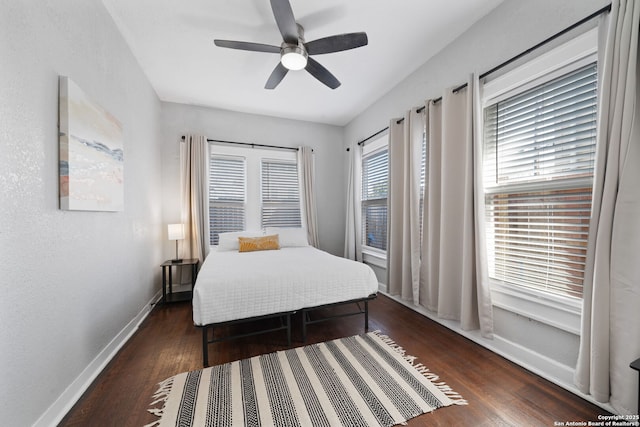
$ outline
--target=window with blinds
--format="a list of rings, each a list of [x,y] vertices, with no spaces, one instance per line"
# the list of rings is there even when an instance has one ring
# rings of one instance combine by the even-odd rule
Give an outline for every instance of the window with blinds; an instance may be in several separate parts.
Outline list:
[[[301,227],[301,215],[297,163],[280,160],[263,159],[261,163],[261,223],[262,227]]]
[[[581,298],[592,197],[592,181],[595,157],[597,105],[597,69],[594,63],[488,106],[484,111],[484,148],[483,159],[489,275],[493,280],[507,286],[530,289],[556,295]]]
[[[218,235],[223,232],[240,231],[245,229],[246,162],[244,158],[216,156],[210,156],[209,190],[209,209],[210,245],[218,245]]]
[[[387,249],[387,201],[389,181],[388,149],[385,147],[362,156],[362,235],[364,245],[384,251]]]

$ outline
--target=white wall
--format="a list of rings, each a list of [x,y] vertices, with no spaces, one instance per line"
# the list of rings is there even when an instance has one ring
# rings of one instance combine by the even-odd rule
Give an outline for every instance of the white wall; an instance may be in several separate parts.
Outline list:
[[[0,138],[2,149],[0,160],[0,258],[2,265],[2,293],[0,307],[0,426],[31,426],[40,418],[40,425],[55,423],[105,359],[134,327],[160,287],[161,240],[161,155],[158,147],[160,103],[101,2],[97,0],[2,0],[0,4]],[[125,211],[116,213],[62,211],[58,209],[58,75],[68,75],[93,99],[119,119],[123,126],[125,166]]]
[[[342,166],[346,154],[343,148],[342,128],[328,125],[215,109],[171,103],[162,103],[162,121],[163,215],[167,221],[180,222],[180,201],[179,146],[181,136],[187,133],[206,135],[209,139],[213,139],[293,147],[304,145],[312,147],[314,151],[316,173],[318,221],[320,248],[336,255],[342,255],[343,251],[346,196],[344,190],[346,173]]]
[[[403,116],[404,112],[414,106],[424,105],[424,100],[441,96],[445,88],[456,87],[465,82],[472,72],[482,73],[529,48],[608,4],[608,0],[507,0],[386,94],[346,126],[344,132],[345,148],[387,126],[391,118]],[[493,342],[471,334],[470,337],[485,345],[568,388],[572,387],[572,374],[576,363],[579,336],[497,307],[494,318],[496,338]],[[444,322],[450,327],[464,334],[456,323]]]

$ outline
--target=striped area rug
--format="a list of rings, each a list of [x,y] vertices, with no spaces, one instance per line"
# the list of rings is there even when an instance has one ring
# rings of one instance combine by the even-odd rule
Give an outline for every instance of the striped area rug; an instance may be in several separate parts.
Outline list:
[[[365,334],[263,355],[174,376],[160,383],[150,411],[161,418],[148,426],[209,426],[213,427],[240,426],[390,426],[400,424],[416,416],[452,404],[463,405],[467,402],[422,365],[415,363],[415,358],[405,355],[403,350],[388,338],[376,332]]]

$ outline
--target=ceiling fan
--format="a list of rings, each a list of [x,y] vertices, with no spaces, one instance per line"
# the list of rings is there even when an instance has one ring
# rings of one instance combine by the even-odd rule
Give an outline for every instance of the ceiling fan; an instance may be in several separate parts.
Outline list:
[[[304,28],[296,22],[289,0],[270,0],[273,13],[278,27],[283,39],[281,46],[277,46],[258,43],[227,40],[213,40],[216,46],[235,49],[260,52],[277,53],[281,55],[280,61],[268,79],[265,86],[266,89],[273,89],[278,86],[289,70],[299,70],[304,69],[321,82],[333,90],[339,87],[341,83],[332,73],[310,56],[337,52],[365,46],[368,42],[366,32],[361,32],[342,34],[326,37],[308,42],[304,38]]]

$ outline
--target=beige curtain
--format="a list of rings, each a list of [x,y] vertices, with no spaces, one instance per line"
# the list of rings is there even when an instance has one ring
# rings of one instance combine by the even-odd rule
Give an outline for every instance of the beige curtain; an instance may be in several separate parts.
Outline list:
[[[576,385],[585,393],[591,394],[598,402],[609,402],[621,414],[637,414],[637,378],[628,364],[640,356],[640,336],[637,329],[640,324],[640,266],[637,255],[640,251],[640,143],[638,100],[638,34],[640,23],[640,3],[632,0],[613,0],[610,15],[603,20],[601,30],[606,36],[599,47],[600,60],[598,65],[600,76],[599,107],[596,167],[594,179],[594,194],[585,272],[581,340],[575,378]]]
[[[483,205],[477,199],[482,196],[480,187],[475,184],[481,175],[479,156],[480,113],[477,79],[471,79],[467,88],[456,93],[447,90],[440,103],[428,102],[427,131],[428,152],[427,181],[423,217],[422,262],[420,270],[420,304],[437,313],[438,318],[460,320],[462,330],[480,329],[483,336],[491,337],[493,332],[492,309],[489,286],[486,276],[486,263],[478,264],[484,257],[485,249],[482,230],[484,226],[482,213]]]
[[[483,185],[484,177],[482,164],[483,158],[483,117],[481,101],[481,87],[478,76],[474,74],[468,84],[468,90],[472,98],[470,102],[471,108],[472,125],[467,127],[468,137],[472,139],[473,153],[472,165],[474,169],[473,178],[474,185],[473,192],[474,204],[475,268],[475,282],[471,281],[471,286],[466,291],[465,304],[476,305],[480,330],[483,337],[492,339],[494,326],[493,319],[493,309],[489,279],[485,221],[485,202]]]
[[[182,221],[185,226],[185,237],[182,256],[186,258],[198,258],[201,264],[208,254],[209,248],[208,180],[208,144],[206,136],[194,135],[187,135],[181,145],[180,155],[181,161],[182,215]]]
[[[414,109],[406,113],[402,121],[395,119],[391,120],[389,128],[389,180],[390,184],[388,224],[389,230],[389,238],[387,255],[388,269],[388,290],[391,295],[398,295],[402,298],[411,301],[415,304],[419,304],[420,254],[420,180],[422,149],[425,127],[424,113],[419,113]]]
[[[310,245],[317,248],[319,244],[318,230],[317,225],[317,215],[315,191],[315,176],[313,152],[312,147],[300,146],[297,153],[297,159],[301,180],[302,198],[303,210],[305,217],[305,221],[307,232],[307,237]]]
[[[425,307],[430,311],[437,312],[438,305],[439,285],[440,247],[441,189],[441,164],[440,160],[442,156],[442,103],[438,102],[426,101],[427,157],[425,192],[424,196],[425,204],[423,211],[423,227],[421,247],[422,259],[420,273],[420,295],[419,304]]]
[[[346,214],[345,240],[344,257],[351,260],[362,261],[361,219],[361,184],[362,162],[362,146],[355,144],[348,150],[348,164]]]

